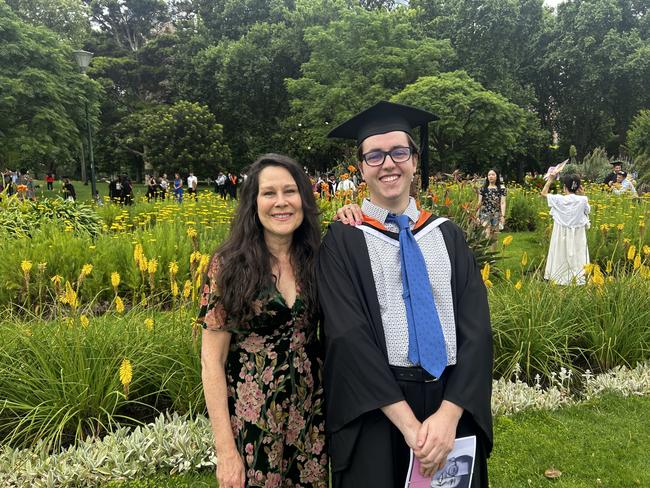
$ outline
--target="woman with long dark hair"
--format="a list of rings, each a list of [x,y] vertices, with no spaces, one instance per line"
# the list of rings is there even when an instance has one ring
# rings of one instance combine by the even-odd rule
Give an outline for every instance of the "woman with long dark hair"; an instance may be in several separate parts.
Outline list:
[[[212,257],[203,291],[200,318],[204,329],[202,341],[202,376],[205,397],[214,435],[218,462],[216,473],[220,488],[240,488],[244,486],[328,486],[328,462],[324,444],[323,393],[321,385],[321,358],[317,335],[318,302],[314,279],[317,253],[320,242],[318,210],[308,177],[297,163],[284,155],[266,154],[257,159],[248,170],[248,177],[241,188],[239,205],[228,237]]]
[[[478,209],[478,217],[485,230],[486,237],[491,237],[503,229],[505,222],[506,200],[506,188],[502,183],[499,175],[496,170],[492,169],[488,171],[483,187],[479,190]]]

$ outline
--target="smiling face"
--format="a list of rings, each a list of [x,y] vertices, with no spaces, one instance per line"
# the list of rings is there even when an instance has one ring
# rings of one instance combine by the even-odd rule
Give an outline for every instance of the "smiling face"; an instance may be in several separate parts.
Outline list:
[[[370,200],[375,204],[394,213],[401,213],[408,206],[410,185],[416,171],[417,157],[415,153],[406,161],[401,163],[395,163],[390,156],[386,156],[382,165],[378,166],[369,166],[363,159],[359,165],[362,175],[367,184],[370,194]],[[410,145],[406,132],[394,131],[388,133],[371,136],[362,142],[362,153],[365,154],[371,151],[389,151],[398,147],[409,147]]]
[[[259,220],[264,228],[265,236],[284,237],[291,236],[296,229],[301,225],[304,217],[301,197],[295,180],[287,169],[277,166],[268,166],[259,173],[259,180],[257,200],[257,212]]]

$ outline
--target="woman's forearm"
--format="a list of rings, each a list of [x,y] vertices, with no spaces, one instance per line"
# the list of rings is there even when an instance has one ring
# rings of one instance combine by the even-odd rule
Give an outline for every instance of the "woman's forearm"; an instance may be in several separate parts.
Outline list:
[[[228,406],[226,376],[224,367],[220,365],[215,365],[208,367],[204,366],[202,372],[202,380],[206,404],[214,436],[215,448],[217,455],[221,452],[236,451],[237,448],[232,431]]]
[[[548,193],[550,186],[554,180],[554,179],[553,175],[549,175],[549,177],[540,193],[540,196],[545,197],[549,194]]]

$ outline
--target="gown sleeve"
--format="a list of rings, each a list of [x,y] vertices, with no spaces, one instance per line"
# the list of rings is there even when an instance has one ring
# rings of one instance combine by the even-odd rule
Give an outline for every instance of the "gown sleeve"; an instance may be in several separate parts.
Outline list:
[[[319,298],[322,309],[326,351],[324,383],[326,395],[327,415],[327,431],[334,434],[365,413],[402,400],[404,397],[388,365],[388,361],[376,337],[377,331],[371,322],[369,308],[360,285],[359,269],[352,264],[352,249],[347,249],[343,242],[341,232],[360,232],[357,228],[341,229],[342,224],[333,224],[321,244],[317,275]],[[366,249],[354,249],[355,254],[362,253]]]
[[[491,446],[492,440],[492,423],[491,406],[493,358],[492,337],[487,292],[474,256],[468,245],[460,228],[450,223],[446,225],[452,228],[454,252],[455,289],[457,296],[457,363],[450,370],[445,389],[444,398],[458,405],[471,414],[477,424],[485,434]]]
[[[220,298],[220,295],[216,280],[219,272],[219,259],[215,255],[212,259],[208,268],[201,293],[200,306],[200,310],[197,319],[197,323],[201,325],[204,329],[217,331],[228,330],[226,323],[226,313]]]

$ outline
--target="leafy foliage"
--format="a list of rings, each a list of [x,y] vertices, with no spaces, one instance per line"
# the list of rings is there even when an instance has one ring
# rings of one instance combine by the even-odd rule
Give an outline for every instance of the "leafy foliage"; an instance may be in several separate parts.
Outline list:
[[[628,134],[628,144],[631,152],[635,159],[635,164],[638,170],[639,176],[639,182],[650,186],[650,110],[642,110],[634,118]]]
[[[505,99],[502,95],[486,90],[466,73],[461,71],[420,78],[393,97],[392,101],[427,109],[439,116],[440,120],[434,123],[430,132],[430,142],[435,151],[434,158],[447,169],[460,167],[466,170],[485,170],[496,161],[501,161],[517,148],[520,140],[527,128],[527,116],[521,108]]]
[[[536,230],[538,221],[537,210],[536,206],[531,201],[532,196],[523,192],[512,192],[508,194],[507,207],[507,215],[506,222],[508,230],[515,231],[532,231]]]
[[[284,129],[289,137],[291,153],[312,164],[337,158],[343,158],[342,143],[327,140],[326,135],[335,125],[373,103],[390,97],[421,76],[437,74],[453,60],[453,52],[448,42],[427,38],[418,38],[411,27],[408,11],[399,8],[397,12],[354,9],[343,13],[341,19],[333,21],[324,27],[310,27],[305,32],[305,39],[311,51],[310,59],[301,66],[301,78],[287,80],[287,87],[290,95],[291,112],[284,124]]]
[[[230,152],[228,147],[223,141],[222,125],[216,123],[214,115],[203,105],[186,101],[180,101],[168,107],[161,107],[144,116],[142,122],[142,140],[147,152],[145,156],[157,170],[162,171],[166,170],[170,173],[194,171],[203,175],[214,175],[218,164],[224,164],[230,161]]]
[[[0,159],[7,165],[18,167],[38,160],[51,165],[56,161],[69,161],[79,150],[80,129],[85,123],[84,103],[89,102],[92,114],[98,90],[97,84],[78,73],[70,48],[48,29],[34,26],[20,20],[3,0],[0,3],[0,43],[3,47],[0,52]]]
[[[101,229],[101,220],[90,205],[57,199],[43,199],[38,202],[29,200],[20,201],[16,196],[5,198],[0,204],[0,232],[6,238],[13,238],[30,237],[41,229],[55,227],[61,230],[66,230],[78,235],[97,236]]]

